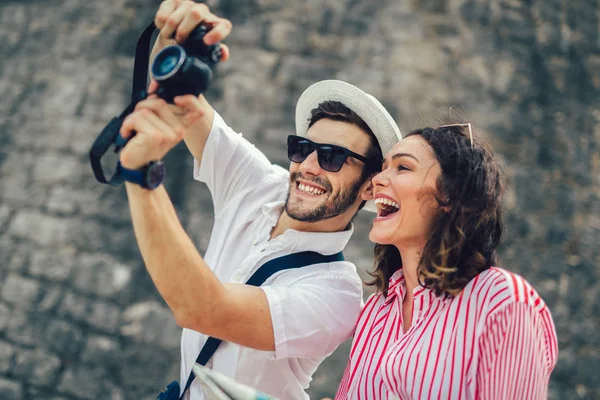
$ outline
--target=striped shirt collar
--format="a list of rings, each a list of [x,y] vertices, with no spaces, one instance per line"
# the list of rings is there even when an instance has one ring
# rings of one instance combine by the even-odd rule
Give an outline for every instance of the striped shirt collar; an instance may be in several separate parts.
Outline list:
[[[387,296],[386,297],[383,306],[387,305],[397,299],[403,300],[406,292],[406,287],[405,280],[402,267],[392,275],[389,281]],[[428,292],[431,295],[428,297],[439,297],[440,301],[443,298],[440,296],[436,296],[433,290],[427,288],[421,285],[419,285],[413,289],[413,296],[415,299]]]

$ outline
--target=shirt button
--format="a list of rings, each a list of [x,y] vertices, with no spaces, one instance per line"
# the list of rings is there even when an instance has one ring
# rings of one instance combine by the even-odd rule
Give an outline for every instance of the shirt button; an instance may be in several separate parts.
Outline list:
[[[253,240],[252,243],[253,245],[257,245],[258,241],[257,243],[257,240]]]

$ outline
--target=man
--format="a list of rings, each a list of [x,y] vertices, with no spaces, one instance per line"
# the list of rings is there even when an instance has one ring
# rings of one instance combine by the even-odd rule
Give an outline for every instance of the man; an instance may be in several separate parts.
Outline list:
[[[326,255],[337,253],[345,247],[353,231],[351,219],[371,196],[370,178],[381,165],[382,156],[401,136],[392,118],[377,100],[351,85],[338,81],[322,81],[303,92],[296,109],[296,135],[288,138],[289,171],[270,163],[261,152],[226,125],[203,97],[185,96],[175,98],[174,107],[155,97],[139,103],[135,111],[123,123],[120,134],[126,138],[137,132],[120,153],[122,167],[137,170],[154,160],[159,160],[183,138],[194,158],[194,178],[207,184],[212,196],[215,214],[214,227],[206,254],[202,258],[182,227],[163,185],[151,191],[128,181],[126,187],[136,237],[149,274],[183,330],[181,344],[181,379],[182,389],[208,335],[224,340],[207,365],[246,384],[282,399],[308,398],[305,391],[318,364],[352,334],[362,303],[362,286],[354,265],[346,261],[316,264],[277,273],[259,287],[245,285],[246,280],[264,263],[275,258],[302,251],[313,251]],[[205,5],[187,1],[168,0],[161,4],[155,22],[161,32],[157,48],[162,47],[172,35],[180,42],[200,23],[210,24],[214,29],[204,38],[208,45],[228,36],[232,24],[210,13]],[[196,382],[185,395],[192,400],[205,399],[201,387]],[[148,91],[153,92],[159,86],[152,80]],[[223,59],[230,53],[225,49]]]

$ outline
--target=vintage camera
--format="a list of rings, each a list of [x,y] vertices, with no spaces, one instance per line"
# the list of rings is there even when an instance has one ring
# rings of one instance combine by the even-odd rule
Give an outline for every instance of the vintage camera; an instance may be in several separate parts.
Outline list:
[[[150,70],[152,77],[160,84],[156,94],[171,104],[174,97],[189,94],[197,96],[206,91],[213,77],[213,69],[221,59],[222,53],[220,44],[206,45],[202,40],[211,27],[200,25],[190,33],[190,35],[183,45],[168,45],[156,55],[151,64]]]

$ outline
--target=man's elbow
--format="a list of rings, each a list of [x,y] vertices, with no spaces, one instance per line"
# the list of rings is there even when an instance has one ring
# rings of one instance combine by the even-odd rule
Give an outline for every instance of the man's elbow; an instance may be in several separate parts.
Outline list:
[[[183,329],[189,329],[198,330],[194,328],[196,324],[193,317],[190,313],[185,310],[180,310],[182,309],[176,310],[172,309],[175,321],[178,326]]]
[[[220,293],[216,293],[211,296],[204,297],[205,300],[183,302],[177,305],[170,307],[174,317],[175,321],[179,327],[196,331],[202,333],[214,336],[214,330],[220,326],[224,311],[224,301],[218,300],[225,297]],[[219,291],[225,290],[222,286]],[[212,299],[209,301],[206,300],[208,298]]]

